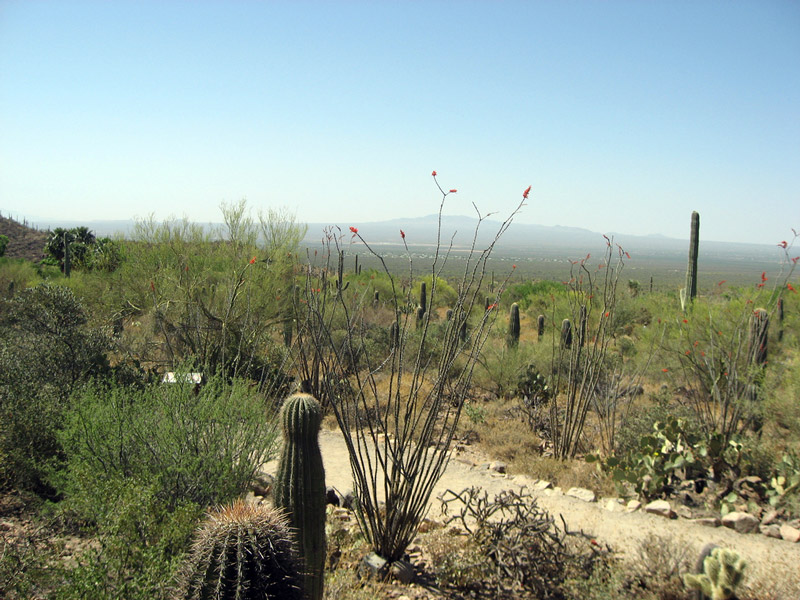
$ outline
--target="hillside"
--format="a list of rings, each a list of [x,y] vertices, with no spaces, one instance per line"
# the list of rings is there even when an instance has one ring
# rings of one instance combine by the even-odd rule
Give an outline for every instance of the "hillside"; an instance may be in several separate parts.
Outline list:
[[[5,255],[12,258],[22,258],[36,262],[42,259],[43,254],[43,250],[47,237],[47,233],[30,227],[13,219],[0,215],[0,235],[6,235],[9,240]]]

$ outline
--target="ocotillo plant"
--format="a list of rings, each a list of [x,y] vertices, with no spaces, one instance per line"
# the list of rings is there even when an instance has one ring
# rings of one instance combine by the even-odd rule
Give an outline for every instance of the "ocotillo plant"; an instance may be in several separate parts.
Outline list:
[[[255,600],[285,599],[302,600],[303,596],[298,562],[285,516],[273,509],[250,504],[239,499],[231,505],[212,511],[196,533],[188,559],[183,563],[173,597],[180,600]]]
[[[769,323],[769,316],[767,311],[761,307],[753,311],[750,321],[749,342],[749,356],[752,365],[764,366],[767,361],[767,350]]]
[[[783,340],[784,330],[784,302],[782,297],[777,300],[776,310],[778,319],[778,334],[777,338],[779,342]]]
[[[519,343],[520,331],[520,320],[519,307],[517,303],[513,303],[510,308],[509,323],[507,342],[507,346],[510,348],[516,347]]]
[[[544,334],[545,322],[545,316],[540,314],[537,318],[537,339],[540,341]]]
[[[322,407],[312,395],[299,393],[286,399],[280,413],[284,442],[275,483],[275,506],[286,510],[291,525],[297,536],[297,546],[304,563],[304,589],[307,597],[313,600],[320,600],[323,596],[325,549],[325,476],[318,438],[322,417]]]
[[[687,305],[691,303],[695,298],[697,294],[697,270],[699,239],[699,212],[693,211],[691,217],[691,226],[688,263],[685,288],[681,293],[682,309],[686,309]]]
[[[566,348],[571,348],[572,344],[572,326],[570,321],[567,317],[562,321],[561,332],[561,341],[562,345]]]

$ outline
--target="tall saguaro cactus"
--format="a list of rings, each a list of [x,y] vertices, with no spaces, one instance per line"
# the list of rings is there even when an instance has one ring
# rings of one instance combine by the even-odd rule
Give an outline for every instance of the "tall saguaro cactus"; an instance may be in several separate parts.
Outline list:
[[[284,442],[275,483],[275,505],[286,510],[292,527],[296,532],[298,549],[304,562],[304,588],[308,599],[319,600],[323,597],[324,565],[326,553],[325,532],[325,474],[318,439],[322,416],[321,406],[315,398],[308,394],[298,393],[286,399],[280,413]]]
[[[688,264],[686,278],[686,284],[684,289],[681,293],[682,309],[686,309],[687,305],[693,301],[697,294],[697,268],[699,241],[699,212],[693,211],[691,217],[691,225]]]
[[[509,322],[509,326],[507,342],[508,347],[512,348],[517,346],[519,342],[520,332],[520,318],[519,307],[517,303],[513,303],[510,309]]]
[[[572,326],[571,322],[567,317],[562,321],[561,332],[561,341],[562,345],[566,348],[571,348],[573,335],[572,334]]]
[[[539,314],[537,318],[537,340],[541,340],[544,335],[545,325],[545,319],[544,315]]]
[[[419,306],[422,310],[422,314],[427,313],[427,290],[425,282],[421,282],[420,287],[420,293]]]
[[[750,321],[749,342],[749,357],[753,365],[764,366],[767,361],[767,348],[769,325],[769,315],[767,311],[761,307],[753,311]]]
[[[172,596],[177,600],[278,600],[302,600],[301,576],[288,525],[284,516],[275,509],[249,504],[237,499],[233,504],[212,511],[197,531],[189,554],[181,568],[177,585]]]

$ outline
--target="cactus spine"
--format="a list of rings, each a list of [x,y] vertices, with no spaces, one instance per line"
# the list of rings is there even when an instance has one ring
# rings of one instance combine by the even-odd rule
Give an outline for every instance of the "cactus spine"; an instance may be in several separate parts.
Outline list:
[[[517,303],[513,303],[510,308],[509,325],[507,344],[509,348],[517,347],[520,335],[520,320],[519,307]]]
[[[537,339],[540,341],[544,334],[545,324],[545,316],[540,314],[537,318]]]
[[[572,326],[570,321],[567,317],[562,321],[561,332],[561,340],[562,346],[569,349],[572,345]]]
[[[697,294],[697,266],[699,242],[699,212],[693,211],[691,217],[691,226],[688,263],[685,288],[681,293],[681,301],[683,311],[694,300]]]
[[[321,406],[314,397],[308,394],[298,393],[286,399],[280,413],[284,442],[275,482],[275,506],[286,510],[291,526],[296,533],[298,550],[303,560],[304,572],[304,589],[308,599],[317,600],[322,599],[324,579],[324,565],[326,553],[325,532],[325,476],[318,438],[322,417]]]
[[[769,316],[767,311],[761,307],[753,311],[753,314],[750,319],[749,346],[749,357],[753,365],[764,366],[767,361],[767,348],[769,324]]]
[[[212,511],[197,531],[188,557],[181,568],[174,597],[181,600],[274,599],[303,600],[299,567],[286,518],[277,510],[262,506],[255,506],[238,499],[233,504]]]
[[[746,562],[736,551],[717,547],[703,560],[703,574],[684,574],[684,583],[691,589],[700,590],[703,595],[713,600],[727,600],[733,598],[737,587],[742,583]]]

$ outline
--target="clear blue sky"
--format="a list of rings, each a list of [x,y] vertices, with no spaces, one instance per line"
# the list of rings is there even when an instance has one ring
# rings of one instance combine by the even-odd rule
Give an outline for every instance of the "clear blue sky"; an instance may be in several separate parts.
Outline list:
[[[509,211],[529,184],[533,190],[520,222],[582,227],[598,231],[687,237],[691,210],[700,211],[702,239],[776,243],[800,226],[800,1],[774,1],[313,2],[0,1],[0,212],[34,218],[125,219],[154,213],[159,218],[187,215],[196,221],[220,220],[219,203],[247,198],[253,208],[289,206],[302,221],[348,223],[435,213],[440,199],[429,174],[435,168],[444,187],[460,189],[447,206],[450,214],[473,214],[472,201],[484,211]]]

